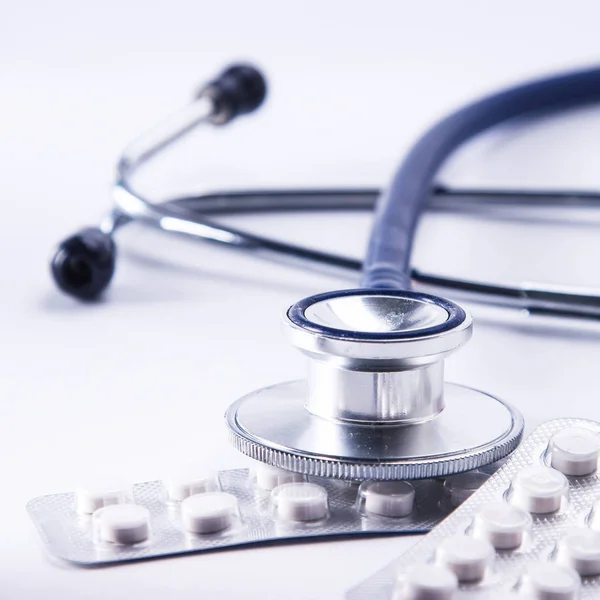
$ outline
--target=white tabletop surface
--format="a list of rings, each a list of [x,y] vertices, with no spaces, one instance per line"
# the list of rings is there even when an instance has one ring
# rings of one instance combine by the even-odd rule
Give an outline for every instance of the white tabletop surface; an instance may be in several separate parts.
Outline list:
[[[239,395],[271,383],[302,377],[305,362],[280,335],[279,315],[290,303],[311,293],[352,286],[354,282],[266,263],[233,252],[185,242],[133,227],[119,234],[120,261],[112,289],[103,302],[83,306],[57,292],[49,276],[48,261],[54,243],[82,225],[94,224],[108,206],[110,177],[119,149],[145,127],[186,101],[190,91],[231,59],[255,60],[268,73],[272,92],[264,111],[221,132],[195,136],[140,176],[137,184],[156,199],[191,190],[280,186],[385,185],[401,155],[420,132],[444,112],[481,93],[535,75],[599,61],[598,28],[600,8],[596,2],[393,2],[142,2],[4,1],[0,23],[0,184],[2,231],[0,238],[0,597],[25,599],[226,598],[336,598],[411,545],[416,538],[359,539],[230,551],[100,569],[77,569],[47,558],[23,506],[33,496],[72,489],[80,479],[111,472],[138,481],[159,478],[180,463],[203,462],[220,469],[249,464],[228,445],[222,414]],[[448,361],[448,378],[495,394],[521,407],[529,428],[556,416],[599,418],[600,327],[473,307],[477,330],[469,345]],[[511,282],[534,280],[600,285],[598,220],[574,227],[438,215],[424,219],[414,258],[416,266],[448,273]],[[600,109],[594,108],[505,128],[471,144],[445,168],[444,181],[465,186],[526,186],[600,189]],[[256,229],[361,256],[368,235],[369,215],[297,215],[248,219]]]

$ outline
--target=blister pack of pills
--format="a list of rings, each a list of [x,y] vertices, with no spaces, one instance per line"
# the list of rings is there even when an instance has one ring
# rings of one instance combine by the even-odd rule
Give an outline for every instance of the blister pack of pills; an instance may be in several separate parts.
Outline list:
[[[73,563],[84,565],[115,563],[266,542],[358,534],[425,533],[476,490],[490,476],[484,471],[475,471],[435,480],[375,482],[351,482],[309,477],[262,464],[254,470],[243,469],[214,472],[191,470],[169,479],[136,484],[129,487],[113,482],[92,486],[84,486],[74,492],[42,496],[28,502],[27,509],[50,554]]]
[[[481,599],[536,600],[583,600],[600,598],[600,476],[598,472],[600,453],[600,423],[577,419],[560,419],[542,425],[515,451],[501,469],[455,511],[406,553],[348,593],[347,598],[354,600],[477,600]]]

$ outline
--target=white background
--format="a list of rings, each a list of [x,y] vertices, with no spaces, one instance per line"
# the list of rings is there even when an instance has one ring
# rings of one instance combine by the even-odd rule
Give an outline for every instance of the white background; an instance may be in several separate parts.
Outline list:
[[[220,249],[177,241],[133,227],[119,235],[120,263],[111,291],[100,304],[80,305],[55,291],[46,266],[54,243],[80,226],[95,223],[109,204],[110,177],[119,149],[145,127],[185,102],[193,88],[233,59],[255,60],[268,73],[272,91],[264,111],[223,131],[193,137],[138,179],[138,186],[156,198],[203,189],[309,185],[385,185],[402,153],[429,123],[470,98],[524,78],[600,61],[599,10],[596,2],[328,2],[53,2],[3,1],[0,24],[0,195],[3,216],[0,244],[0,598],[8,598],[282,598],[335,598],[389,561],[415,540],[396,538],[329,542],[231,551],[92,570],[72,568],[47,559],[24,509],[25,502],[36,495],[72,489],[82,478],[113,472],[137,480],[159,478],[180,463],[196,461],[227,469],[248,464],[227,444],[222,414],[231,401],[254,388],[303,376],[304,360],[280,337],[279,315],[289,304],[311,293],[354,285],[352,280],[337,280],[262,262]],[[599,418],[597,376],[600,357],[600,329],[592,323],[568,323],[471,306],[477,322],[474,340],[448,363],[448,378],[491,392],[521,407],[529,428],[557,415]],[[428,216],[421,229],[414,262],[422,268],[499,281],[535,280],[600,285],[598,221],[574,226]],[[452,184],[600,189],[600,109],[589,109],[509,127],[476,141],[446,167],[443,179]],[[309,216],[251,219],[257,229],[361,256],[368,231],[368,215]]]

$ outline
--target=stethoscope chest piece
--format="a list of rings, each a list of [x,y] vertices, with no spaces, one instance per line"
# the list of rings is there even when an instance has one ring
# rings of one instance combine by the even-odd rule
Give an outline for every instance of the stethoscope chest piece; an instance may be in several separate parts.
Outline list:
[[[307,380],[279,384],[256,391],[238,400],[227,410],[226,417],[233,444],[243,453],[259,461],[304,474],[345,479],[411,479],[442,476],[476,468],[503,458],[518,445],[523,429],[523,418],[514,408],[498,399],[477,390],[444,382],[444,359],[470,338],[472,327],[471,317],[457,304],[437,297],[419,293],[387,290],[346,290],[309,297],[292,306],[284,316],[285,331],[292,343],[310,359]]]

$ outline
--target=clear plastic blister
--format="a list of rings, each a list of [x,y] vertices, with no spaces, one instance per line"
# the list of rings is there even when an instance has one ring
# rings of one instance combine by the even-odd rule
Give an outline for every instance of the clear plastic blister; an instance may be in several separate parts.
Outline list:
[[[537,428],[510,457],[504,465],[465,502],[406,553],[350,591],[347,596],[350,600],[477,600],[481,599],[540,600],[585,600],[600,597],[600,477],[598,470],[600,455],[600,423],[576,419],[561,419],[549,422]]]
[[[206,470],[184,470],[162,481],[154,481],[125,486],[114,484],[82,488],[75,493],[64,493],[38,497],[28,503],[27,509],[49,553],[76,564],[89,565],[146,559],[265,542],[292,540],[301,538],[369,534],[425,533],[445,517],[489,475],[473,471],[452,484],[452,478],[423,480],[409,482],[358,482],[309,477],[260,464],[255,470],[242,469],[217,472]]]

